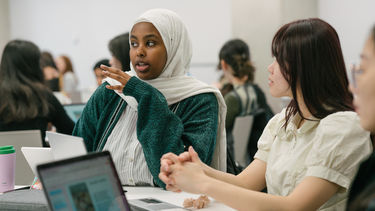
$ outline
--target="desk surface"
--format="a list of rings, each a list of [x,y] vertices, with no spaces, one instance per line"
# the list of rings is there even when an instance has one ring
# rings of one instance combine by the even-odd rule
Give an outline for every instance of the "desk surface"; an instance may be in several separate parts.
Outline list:
[[[124,190],[128,191],[125,194],[128,200],[148,197],[152,197],[160,200],[165,201],[178,206],[182,207],[183,203],[183,201],[187,198],[192,198],[197,199],[200,195],[186,193],[186,192],[179,193],[175,193],[170,191],[166,191],[160,188],[150,187],[135,187],[125,186]],[[207,208],[199,210],[209,210],[222,211],[233,210],[233,209],[221,203],[214,200],[214,199],[210,198],[210,202]]]
[[[47,202],[45,198],[44,193],[40,190],[21,190],[17,191],[13,191],[5,194],[0,194],[0,210],[4,210],[2,208],[17,210],[17,206],[22,205],[24,209],[25,207],[30,210],[48,210]],[[125,193],[127,200],[136,199],[150,197],[165,201],[178,206],[182,207],[183,201],[187,198],[193,198],[195,199],[199,197],[199,195],[186,193],[184,192],[180,193],[176,193],[164,190],[160,188],[150,187],[137,187],[125,186],[124,188],[127,192]],[[212,210],[219,211],[234,210],[229,207],[225,205],[210,198],[210,202],[207,208],[200,210]]]

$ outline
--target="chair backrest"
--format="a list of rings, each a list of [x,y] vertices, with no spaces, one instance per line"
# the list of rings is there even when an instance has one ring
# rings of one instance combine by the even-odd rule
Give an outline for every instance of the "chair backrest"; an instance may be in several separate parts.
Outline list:
[[[21,151],[21,147],[43,147],[42,141],[41,134],[40,130],[25,130],[23,131],[16,131],[0,132],[0,146],[13,145],[16,151],[16,162],[15,181],[15,185],[30,185],[33,181],[34,175],[23,154]]]
[[[235,161],[239,163],[241,166],[246,167],[249,163],[250,162],[248,152],[248,142],[250,135],[254,117],[253,115],[249,115],[245,116],[242,116],[236,117],[233,128],[232,132],[234,143],[234,156]]]

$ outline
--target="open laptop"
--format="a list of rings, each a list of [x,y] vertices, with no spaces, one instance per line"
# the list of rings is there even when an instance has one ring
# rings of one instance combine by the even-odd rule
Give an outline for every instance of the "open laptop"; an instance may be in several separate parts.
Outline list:
[[[64,159],[81,155],[83,155],[87,154],[87,152],[83,139],[80,137],[73,136],[54,132],[47,131],[46,134],[47,139],[50,145],[53,156],[55,160]]]
[[[21,151],[21,147],[42,147],[42,141],[41,134],[39,130],[23,130],[25,131],[20,131],[0,132],[0,146],[13,145],[16,151],[16,158],[15,181],[15,185],[31,185],[34,179],[34,174],[31,169],[22,152]]]
[[[77,104],[67,104],[63,105],[64,109],[69,117],[76,123],[80,117],[82,113],[85,106],[85,104],[83,103],[79,103]]]
[[[175,209],[180,207],[151,198],[127,200],[124,194],[118,175],[111,157],[108,151],[93,153],[86,155],[41,165],[37,166],[38,175],[41,182],[51,210],[93,210],[97,211],[118,210],[152,210]]]
[[[37,176],[36,166],[40,164],[42,164],[54,161],[54,158],[52,153],[51,148],[45,147],[21,147],[21,150],[31,169],[35,176]]]

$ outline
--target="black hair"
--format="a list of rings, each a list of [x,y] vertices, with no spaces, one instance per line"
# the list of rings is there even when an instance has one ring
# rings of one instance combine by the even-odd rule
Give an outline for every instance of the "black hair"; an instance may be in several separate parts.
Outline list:
[[[94,69],[100,68],[100,65],[104,64],[102,65],[110,66],[109,61],[108,59],[101,59],[103,60],[99,60],[98,63],[97,61],[93,67],[94,72],[96,70]]]
[[[52,54],[49,52],[45,51],[41,53],[40,65],[42,69],[46,67],[51,67],[55,69],[57,69],[57,67],[54,61]]]
[[[130,49],[129,38],[129,33],[125,33],[115,37],[111,40],[110,41],[108,46],[109,50],[114,57],[120,61],[122,68],[123,71],[130,71],[130,57],[129,53]]]
[[[333,113],[340,111],[352,111],[353,107],[352,103],[353,97],[348,88],[348,82],[344,60],[338,35],[334,28],[326,22],[317,18],[299,20],[286,24],[280,28],[274,37],[272,43],[272,54],[276,59],[280,67],[280,69],[284,77],[288,82],[292,90],[293,98],[287,108],[286,122],[284,126],[286,127],[291,116],[298,113],[305,119],[300,110],[297,99],[297,87],[300,87],[303,99],[310,113],[316,118],[321,119]]]
[[[235,77],[242,78],[247,75],[248,79],[246,80],[252,82],[254,79],[254,75],[255,69],[250,60],[250,53],[248,45],[243,41],[239,39],[234,39],[226,42],[222,47],[219,53],[219,59],[218,70],[222,69],[221,64],[221,60],[223,60],[232,68],[234,72],[233,74]]]
[[[40,52],[38,47],[31,42],[22,40],[12,40],[5,47],[3,53],[0,66],[0,99],[4,99],[0,101],[0,118],[4,123],[15,122],[19,122],[27,119],[31,119],[40,116],[47,116],[49,110],[49,106],[47,98],[47,89],[44,83],[43,73],[40,66]]]

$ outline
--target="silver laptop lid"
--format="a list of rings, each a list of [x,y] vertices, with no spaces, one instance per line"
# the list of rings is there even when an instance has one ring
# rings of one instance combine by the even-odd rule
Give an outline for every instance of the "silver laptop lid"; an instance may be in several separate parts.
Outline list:
[[[42,147],[42,139],[41,134],[39,130],[23,130],[25,131],[20,131],[0,132],[0,146],[13,145],[16,151],[16,156],[15,185],[31,185],[34,179],[34,174],[31,169],[22,152],[21,151],[21,147]]]
[[[87,152],[83,139],[80,137],[73,136],[64,134],[47,131],[46,136],[50,145],[53,156],[55,160],[64,159],[77,156],[84,155],[87,153]]]

